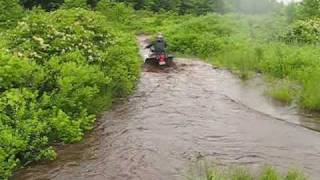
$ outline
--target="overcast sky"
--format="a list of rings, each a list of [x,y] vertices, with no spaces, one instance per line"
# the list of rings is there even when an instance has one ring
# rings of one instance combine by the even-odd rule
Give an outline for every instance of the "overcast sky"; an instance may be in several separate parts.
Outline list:
[[[302,0],[277,0],[279,1],[287,3],[294,1],[296,1],[297,2]]]

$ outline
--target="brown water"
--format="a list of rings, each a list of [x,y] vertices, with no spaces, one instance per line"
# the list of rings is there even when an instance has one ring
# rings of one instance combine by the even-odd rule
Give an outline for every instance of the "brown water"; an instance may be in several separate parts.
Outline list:
[[[309,129],[320,130],[320,126],[315,118],[308,115],[302,115],[294,106],[289,107],[278,104],[263,95],[265,87],[259,77],[247,82],[243,82],[227,71],[216,69],[205,63],[193,60],[177,59],[177,69],[173,68],[155,72],[149,67],[145,68],[136,92],[132,96],[113,107],[100,118],[94,131],[88,134],[84,141],[80,143],[66,146],[58,150],[59,156],[56,161],[35,164],[20,171],[12,178],[27,180],[35,179],[76,180],[176,180],[185,179],[188,169],[199,160],[215,161],[219,165],[244,165],[254,169],[265,164],[271,164],[283,170],[290,168],[302,168],[310,178],[316,180],[320,179],[320,133]],[[143,43],[144,37],[140,37],[139,42]]]

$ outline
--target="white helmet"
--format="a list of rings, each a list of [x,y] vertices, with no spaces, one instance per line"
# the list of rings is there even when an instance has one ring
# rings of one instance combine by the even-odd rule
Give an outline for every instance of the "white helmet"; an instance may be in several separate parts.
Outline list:
[[[161,33],[160,32],[157,36],[158,41],[159,40],[163,40],[164,38],[163,34]]]

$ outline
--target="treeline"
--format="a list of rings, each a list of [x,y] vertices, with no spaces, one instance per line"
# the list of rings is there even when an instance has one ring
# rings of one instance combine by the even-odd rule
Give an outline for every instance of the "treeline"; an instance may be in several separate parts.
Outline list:
[[[109,3],[116,2],[122,2],[127,3],[133,6],[137,10],[145,9],[158,12],[163,11],[173,11],[179,14],[186,14],[190,13],[195,14],[204,14],[210,12],[216,12],[221,13],[234,12],[253,13],[251,14],[270,12],[280,8],[279,7],[283,6],[275,0],[258,0],[260,1],[252,0],[193,0],[108,0]],[[66,2],[70,2],[70,0],[19,0],[19,3],[28,9],[31,9],[39,6],[49,11],[59,8],[62,4]],[[100,0],[72,0],[73,3],[84,3],[88,4],[90,8],[95,8],[97,4]]]
[[[99,0],[19,0],[19,3],[23,6],[28,9],[31,9],[35,7],[41,7],[44,9],[48,10],[48,11],[57,9],[58,8],[64,3],[67,2],[65,3],[83,4],[87,4],[92,8],[94,8],[97,4]]]
[[[113,2],[123,2],[131,4],[136,10],[145,9],[155,11],[157,12],[162,11],[172,11],[177,12],[180,14],[185,14],[189,13],[196,14],[204,14],[209,12],[226,13],[235,12],[233,13],[254,14],[264,14],[269,13],[286,11],[290,11],[296,15],[296,13],[300,13],[300,15],[311,17],[320,17],[320,4],[319,0],[304,0],[299,3],[292,2],[289,6],[285,6],[283,3],[276,0],[110,0]]]
[[[9,25],[13,25],[16,21],[22,17],[25,12],[24,9],[28,9],[30,10],[39,7],[48,11],[56,10],[60,7],[66,8],[75,7],[81,7],[87,9],[96,9],[98,3],[101,2],[110,4],[114,4],[120,2],[124,3],[132,7],[136,10],[147,10],[157,12],[173,12],[177,14],[193,14],[200,15],[212,12],[222,13],[235,12],[248,13],[248,14],[272,12],[280,7],[282,5],[272,0],[273,1],[267,0],[230,0],[226,1],[222,0],[9,0],[5,1],[0,1],[0,28]],[[121,13],[127,14],[127,12],[122,11]],[[292,11],[295,11],[296,8],[294,7]]]
[[[136,10],[145,9],[155,11],[157,12],[162,11],[173,11],[179,14],[189,14],[187,13],[196,14],[205,14],[209,12],[223,13],[234,12],[250,14],[256,14],[267,13],[275,11],[280,9],[284,5],[274,0],[258,0],[260,1],[254,0],[114,0],[117,2],[125,2],[133,5]]]
[[[320,1],[318,0],[305,0],[299,3],[292,3],[287,6],[286,11],[288,18],[291,22],[297,19],[305,19],[303,20],[309,19],[320,18]]]
[[[157,12],[163,12],[170,11],[175,12],[179,14],[195,14],[199,15],[209,13],[207,12],[227,13],[232,12],[248,14],[263,14],[273,12],[279,12],[285,9],[284,5],[276,0],[205,0],[106,0],[106,2],[111,3],[123,2],[128,4],[136,10],[149,10]],[[11,4],[15,2],[16,1],[26,9],[31,9],[37,7],[41,7],[48,11],[54,10],[58,8],[65,3],[78,4],[85,4],[90,8],[95,9],[97,5],[100,0],[10,0],[7,4],[11,2]],[[288,14],[293,17],[297,17],[298,12],[300,17],[303,13],[303,16],[318,16],[320,15],[319,11],[320,7],[318,0],[305,0],[301,3],[291,3],[286,9]],[[2,7],[6,6],[3,3]],[[14,7],[11,5],[10,8]]]

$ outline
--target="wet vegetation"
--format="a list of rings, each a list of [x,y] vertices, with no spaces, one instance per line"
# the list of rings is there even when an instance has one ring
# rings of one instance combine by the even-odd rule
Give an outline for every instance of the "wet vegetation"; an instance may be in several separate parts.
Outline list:
[[[275,1],[237,0],[224,1],[220,0],[190,0],[186,1],[128,0],[115,1],[75,0],[32,1],[24,0],[0,0],[0,148],[0,179],[8,178],[19,167],[33,161],[55,158],[55,153],[51,145],[57,143],[71,143],[81,140],[84,132],[91,129],[96,115],[113,102],[114,98],[126,96],[131,93],[139,76],[139,65],[138,48],[134,40],[134,34],[164,32],[172,52],[200,57],[217,66],[228,68],[242,77],[248,78],[256,73],[262,73],[278,86],[271,85],[269,94],[280,100],[288,102],[297,102],[301,107],[313,110],[320,110],[320,52],[319,48],[320,38],[320,4],[318,0],[306,0],[301,3],[293,3],[286,6]],[[272,170],[266,170],[259,179],[293,179],[296,173],[290,173],[282,178]],[[246,171],[238,171],[241,177],[233,179],[253,179]],[[215,172],[211,172],[206,179],[216,179]]]
[[[244,168],[237,168],[232,170],[221,172],[218,171],[220,170],[211,170],[207,171],[206,178],[204,179],[209,180],[238,180],[255,180],[253,179],[260,180],[306,180],[305,176],[300,172],[295,170],[292,170],[283,175],[278,172],[275,168],[269,167],[265,167],[267,168],[262,169],[260,173],[257,174],[259,175],[254,175]]]
[[[198,172],[203,175],[195,175],[197,176],[192,175],[186,179],[193,180],[306,180],[306,178],[302,173],[297,170],[291,170],[286,173],[282,174],[278,172],[275,168],[268,166],[261,169],[260,172],[256,173],[251,173],[248,169],[239,167],[235,168],[225,168],[227,169],[211,168],[203,167],[201,168],[203,172]]]

